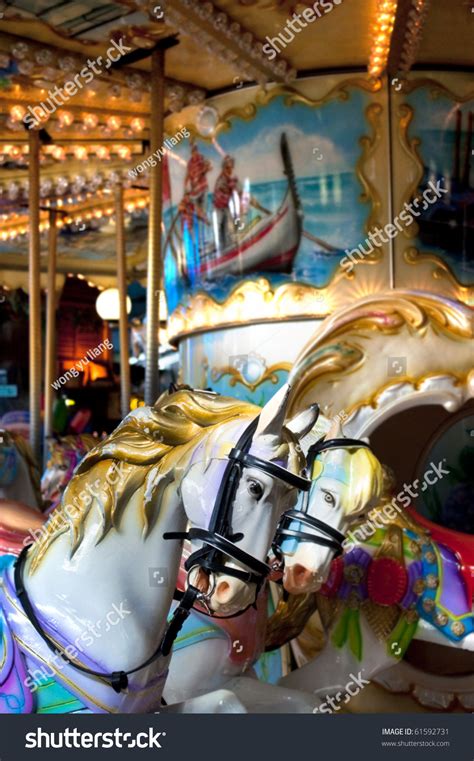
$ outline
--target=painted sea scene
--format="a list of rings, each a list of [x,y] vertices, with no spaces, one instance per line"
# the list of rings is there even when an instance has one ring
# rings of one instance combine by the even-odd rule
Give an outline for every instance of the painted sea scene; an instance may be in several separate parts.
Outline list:
[[[281,96],[260,108],[252,120],[233,119],[232,128],[219,134],[211,140],[197,139],[184,142],[168,154],[165,187],[165,283],[168,305],[171,310],[196,291],[206,291],[218,300],[224,300],[239,281],[264,275],[275,285],[292,280],[324,288],[332,279],[347,248],[356,246],[365,239],[365,224],[371,205],[360,201],[362,188],[354,168],[360,155],[359,139],[370,131],[364,113],[369,101],[367,94],[354,90],[346,102],[332,102],[316,109],[299,103],[284,109]]]

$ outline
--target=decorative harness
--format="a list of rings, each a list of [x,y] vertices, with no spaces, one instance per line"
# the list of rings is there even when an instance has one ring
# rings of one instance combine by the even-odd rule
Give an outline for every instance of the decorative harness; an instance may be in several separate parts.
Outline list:
[[[249,452],[258,423],[258,416],[249,424],[232,450],[228,453],[228,460],[218,492],[208,528],[193,528],[186,532],[170,532],[164,534],[164,539],[196,539],[203,542],[203,547],[190,555],[185,566],[188,573],[197,565],[211,572],[224,572],[248,583],[256,583],[257,592],[271,571],[271,566],[233,544],[244,537],[241,533],[232,533],[232,523],[233,503],[244,467],[254,467],[279,479],[291,486],[308,492],[312,482],[306,478],[301,477],[274,463],[260,459]],[[23,571],[29,545],[25,546],[15,563],[14,580],[17,595],[30,622],[52,652],[83,673],[106,680],[117,693],[128,688],[128,677],[152,664],[159,657],[168,655],[178,634],[196,601],[203,602],[212,615],[207,603],[214,590],[205,594],[189,583],[173,614],[157,650],[142,664],[131,670],[106,673],[95,671],[72,661],[64,650],[56,645],[48,636],[40,624],[24,586]],[[223,556],[227,556],[245,566],[249,571],[228,567],[224,564]]]
[[[259,416],[248,425],[235,446],[227,455],[228,460],[215,502],[208,529],[192,528],[186,532],[171,532],[163,534],[165,539],[185,539],[202,541],[203,546],[189,556],[185,563],[185,568],[189,575],[197,565],[210,573],[224,573],[247,583],[254,583],[256,587],[255,600],[263,583],[272,570],[268,565],[234,544],[243,538],[243,534],[232,532],[233,505],[244,467],[254,467],[278,479],[291,486],[304,491],[309,491],[311,484],[309,479],[299,476],[276,464],[259,458],[249,453],[259,420]],[[224,556],[229,557],[247,568],[248,570],[226,566],[224,562]],[[209,599],[214,590],[200,596],[201,601]],[[195,589],[189,583],[187,591]],[[187,592],[182,596],[181,603],[185,599]],[[240,615],[243,610],[234,615]],[[178,591],[177,598],[181,596]]]
[[[309,502],[309,492],[307,491],[303,496],[301,509],[294,509],[287,512],[283,515],[278,526],[272,548],[279,565],[283,565],[282,543],[289,538],[312,543],[327,547],[334,551],[336,557],[342,554],[345,535],[325,522],[308,514]],[[307,462],[308,472],[311,473],[317,456],[328,449],[363,447],[370,449],[369,445],[362,440],[347,438],[337,438],[326,440],[322,438],[308,449]],[[290,529],[291,524],[296,521],[318,532],[314,533],[300,529]]]

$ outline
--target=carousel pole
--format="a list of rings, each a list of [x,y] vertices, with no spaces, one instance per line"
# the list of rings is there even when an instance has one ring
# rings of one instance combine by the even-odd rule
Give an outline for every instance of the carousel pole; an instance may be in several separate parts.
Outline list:
[[[162,193],[162,162],[157,162],[150,170],[150,193],[147,271],[147,295],[146,358],[144,399],[146,405],[153,405],[159,394],[159,291],[161,284],[162,263],[161,258]],[[166,41],[165,45],[154,50],[151,57],[151,89],[150,98],[151,102],[150,125],[150,154],[161,149],[163,142],[163,131],[165,84],[164,74]]]
[[[120,377],[121,399],[121,413],[123,418],[130,412],[130,374],[129,353],[128,320],[126,305],[127,290],[126,277],[125,225],[123,201],[123,185],[120,180],[115,186],[115,208],[117,275],[119,295],[119,324],[120,346]]]
[[[30,128],[29,133],[29,281],[29,395],[30,417],[30,443],[38,464],[41,462],[41,382],[42,378],[41,359],[41,306],[40,283],[40,239],[39,178],[40,140],[38,131]]]
[[[46,441],[53,433],[53,410],[54,396],[52,383],[55,379],[56,365],[55,357],[56,319],[56,295],[55,288],[57,244],[57,209],[49,209],[48,262],[47,287],[46,322],[45,377],[44,414],[44,456],[47,451]]]

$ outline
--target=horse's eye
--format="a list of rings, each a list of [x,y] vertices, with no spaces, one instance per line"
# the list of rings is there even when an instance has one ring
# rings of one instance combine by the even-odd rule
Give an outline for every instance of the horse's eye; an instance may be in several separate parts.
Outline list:
[[[257,500],[261,498],[263,494],[263,487],[258,481],[252,480],[248,482],[248,489],[249,493],[257,499]]]
[[[329,504],[335,505],[334,504],[336,503],[332,494],[328,492],[325,492],[324,495],[324,500]]]

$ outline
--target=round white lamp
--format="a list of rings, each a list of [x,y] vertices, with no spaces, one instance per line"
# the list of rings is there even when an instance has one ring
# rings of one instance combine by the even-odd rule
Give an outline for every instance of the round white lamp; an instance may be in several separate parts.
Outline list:
[[[100,317],[105,321],[119,321],[120,310],[119,307],[119,291],[115,288],[109,288],[100,293],[96,301],[96,310]],[[132,303],[130,298],[127,294],[126,301],[126,309],[128,315],[131,311]]]

